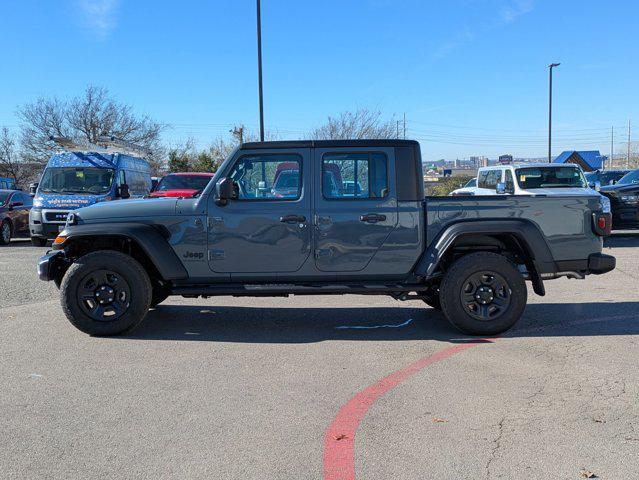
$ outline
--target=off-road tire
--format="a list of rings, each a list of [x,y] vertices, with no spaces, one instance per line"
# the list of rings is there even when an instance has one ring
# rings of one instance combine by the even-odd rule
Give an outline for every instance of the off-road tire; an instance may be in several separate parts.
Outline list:
[[[0,245],[8,245],[11,239],[13,231],[12,226],[9,220],[5,220],[0,223]]]
[[[47,242],[47,239],[42,237],[31,237],[31,242],[33,246],[42,247],[46,246]]]
[[[445,275],[440,288],[440,298],[443,312],[449,321],[458,329],[467,334],[476,335],[493,335],[501,333],[512,327],[519,319],[523,313],[527,300],[527,289],[522,275],[514,264],[504,256],[488,252],[479,252],[466,255],[454,262]],[[501,309],[501,313],[495,319],[480,320],[471,314],[462,297],[468,295],[469,281],[473,275],[481,275],[485,273],[498,275],[508,293],[508,301],[507,306]]]
[[[69,321],[78,329],[88,334],[96,336],[109,336],[125,333],[136,327],[144,318],[147,313],[151,303],[152,291],[151,283],[146,272],[138,262],[128,255],[115,251],[101,250],[89,253],[77,259],[65,273],[60,287],[62,308]],[[128,285],[130,293],[128,300],[128,306],[120,317],[114,320],[104,321],[96,320],[86,313],[78,298],[81,282],[93,272],[104,270],[112,271],[122,278]]]

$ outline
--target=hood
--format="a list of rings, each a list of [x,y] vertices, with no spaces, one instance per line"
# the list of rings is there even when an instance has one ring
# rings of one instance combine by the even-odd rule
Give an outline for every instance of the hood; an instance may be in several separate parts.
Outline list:
[[[149,197],[157,198],[160,197],[186,197],[184,198],[193,197],[199,190],[191,189],[174,189],[172,190],[155,191],[150,193]]]
[[[99,203],[88,207],[82,208],[77,211],[81,222],[91,223],[93,221],[124,222],[136,218],[143,218],[176,215],[176,207],[177,199],[173,198],[159,198],[157,199],[145,199],[121,200]]]
[[[107,195],[90,195],[74,194],[76,195],[41,193],[43,194],[38,194],[34,197],[33,206],[37,208],[64,209],[76,209],[92,205],[96,203],[112,199]]]

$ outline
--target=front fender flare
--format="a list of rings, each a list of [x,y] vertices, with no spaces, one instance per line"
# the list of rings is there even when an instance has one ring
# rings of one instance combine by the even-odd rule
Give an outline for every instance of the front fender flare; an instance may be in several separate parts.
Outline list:
[[[102,237],[107,236],[127,238],[136,242],[149,258],[164,280],[176,280],[188,278],[188,272],[163,234],[152,225],[126,222],[127,223],[109,223],[69,225],[59,234],[67,238],[63,244],[54,245],[54,249],[64,249],[65,245],[74,240],[90,237]]]

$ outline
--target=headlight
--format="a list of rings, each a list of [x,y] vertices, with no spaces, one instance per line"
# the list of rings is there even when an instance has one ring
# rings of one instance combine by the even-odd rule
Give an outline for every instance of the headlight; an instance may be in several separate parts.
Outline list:
[[[43,203],[43,199],[40,197],[35,197],[33,201],[33,207],[40,208],[38,207],[42,207]]]
[[[619,197],[621,201],[627,203],[639,203],[639,195],[623,195]]]
[[[601,202],[603,213],[611,213],[611,203],[609,198],[605,196],[602,195],[600,200]]]

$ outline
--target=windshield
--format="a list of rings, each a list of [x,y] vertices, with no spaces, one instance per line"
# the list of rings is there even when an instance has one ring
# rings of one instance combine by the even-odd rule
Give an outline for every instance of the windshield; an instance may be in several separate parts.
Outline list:
[[[465,184],[463,188],[467,188],[476,187],[477,185],[477,178],[472,178]]]
[[[526,168],[519,168],[515,170],[516,177],[521,189],[558,188],[587,188],[587,183],[580,169],[572,167],[528,167]]]
[[[39,192],[44,193],[74,194],[79,193],[96,195],[109,193],[113,182],[114,173],[113,169],[90,167],[53,167],[46,169],[43,175],[38,188]]]
[[[174,175],[169,175],[162,178],[155,191],[161,191],[185,189],[190,189],[199,191],[204,189],[208,184],[212,177],[208,176],[194,175],[190,176]]]
[[[10,193],[8,192],[0,192],[0,205],[4,205],[7,201],[10,195]]]
[[[639,184],[639,170],[635,170],[635,171],[630,172],[621,178],[617,183],[619,184],[626,185]]]
[[[589,183],[593,184],[598,181],[600,182],[602,186],[607,185],[611,185],[619,181],[622,177],[628,173],[627,171],[608,171],[606,172],[594,172],[586,173],[585,175]]]

